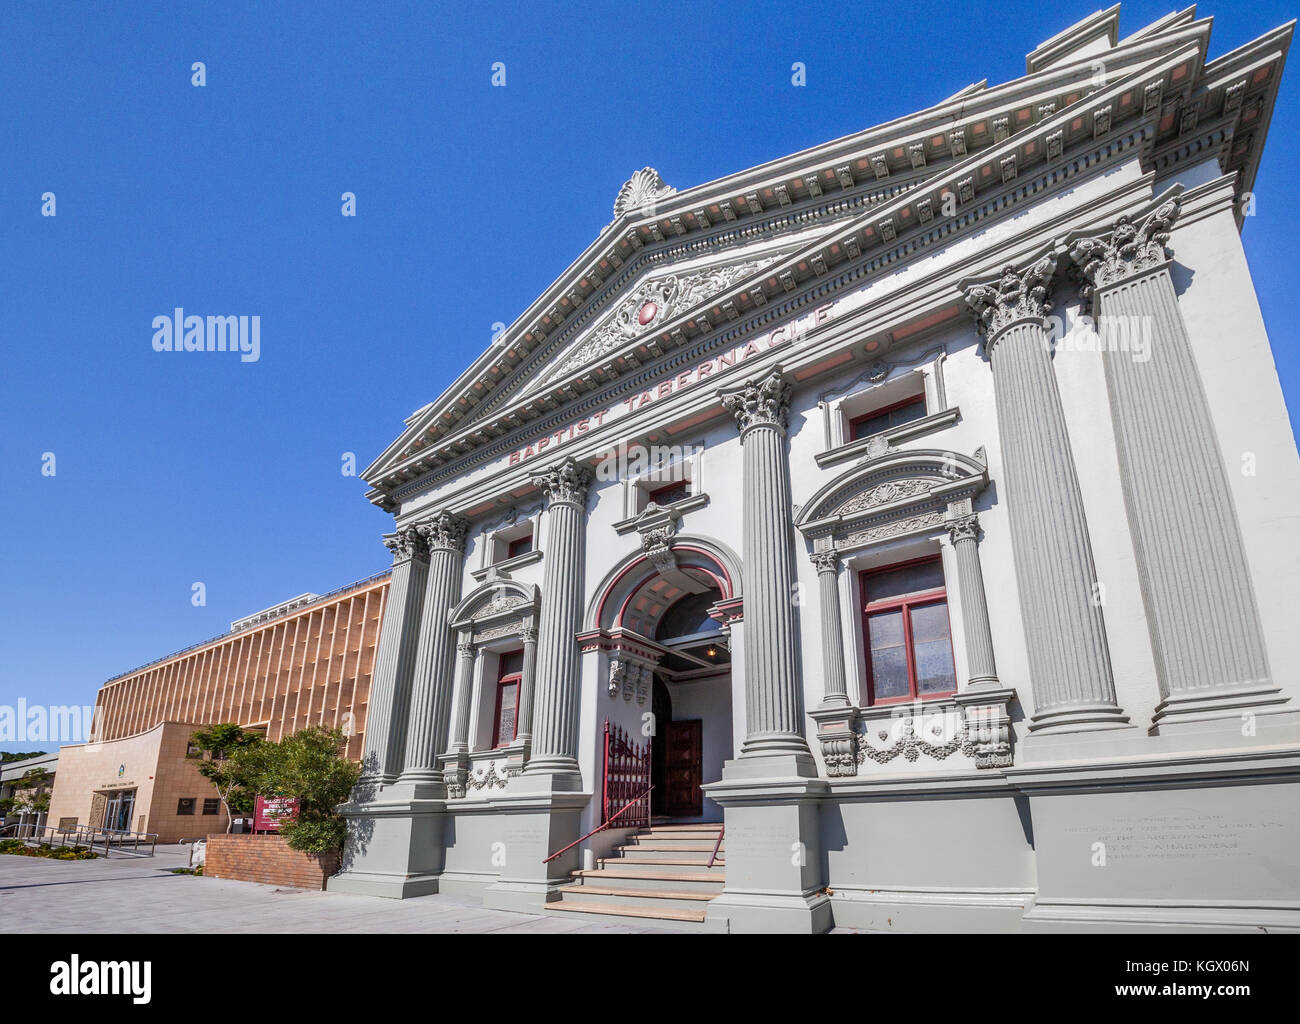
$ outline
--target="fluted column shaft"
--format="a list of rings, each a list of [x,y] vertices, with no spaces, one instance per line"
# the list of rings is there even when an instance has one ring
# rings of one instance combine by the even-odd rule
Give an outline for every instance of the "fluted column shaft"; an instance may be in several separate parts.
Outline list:
[[[1074,732],[1127,726],[1128,720],[1117,705],[1102,609],[1096,593],[1096,575],[1084,508],[1044,322],[1047,292],[1056,267],[1056,257],[1048,257],[1023,272],[1007,266],[996,284],[978,286],[967,291],[967,301],[980,315],[992,370],[1006,485],[1005,489],[1022,617],[1026,635],[1035,708],[1030,731]]]
[[[535,627],[529,626],[524,629],[522,636],[524,647],[522,672],[518,700],[516,741],[522,743],[531,743],[533,711],[533,699],[536,668],[538,633]]]
[[[470,642],[463,642],[457,645],[458,660],[453,731],[450,752],[454,754],[462,754],[470,752],[468,737],[472,697],[474,668],[477,653],[475,645]]]
[[[818,573],[820,617],[823,663],[823,705],[848,705],[847,685],[842,628],[842,615],[839,588],[839,575],[840,559],[837,551],[814,552],[812,559]]]
[[[1178,714],[1205,713],[1198,703],[1230,717],[1239,713],[1224,691],[1257,691],[1272,684],[1256,599],[1230,487],[1207,398],[1171,278],[1165,246],[1178,206],[1170,201],[1137,226],[1122,217],[1110,237],[1081,240],[1071,250],[1093,299],[1129,521],[1134,542],[1162,696],[1179,707]],[[1156,722],[1170,709],[1162,704]]]
[[[795,581],[791,540],[793,528],[785,441],[791,387],[778,369],[766,377],[720,393],[724,404],[738,418],[743,452],[743,557],[745,577],[744,611],[746,622],[744,637],[747,735],[741,751],[741,757],[777,754],[810,754],[802,731],[803,705],[795,632],[793,590]]]
[[[442,777],[438,767],[438,754],[445,749],[452,691],[455,638],[449,623],[449,613],[459,602],[461,596],[465,539],[468,523],[460,517],[444,510],[416,528],[428,546],[429,557],[419,641],[415,661],[402,781],[437,781]]]
[[[969,689],[974,690],[999,688],[986,596],[978,547],[978,518],[973,513],[949,523],[949,531],[955,556],[967,659]]]
[[[536,661],[535,699],[533,703],[533,747],[527,770],[531,773],[578,773],[577,752],[579,681],[576,636],[581,621],[585,557],[586,499],[592,471],[569,458],[532,478],[547,496],[545,557]]]
[[[366,726],[365,748],[363,755],[363,779],[387,784],[395,781],[402,771],[411,686],[427,573],[423,541],[412,527],[406,527],[384,541],[395,556],[373,674]]]

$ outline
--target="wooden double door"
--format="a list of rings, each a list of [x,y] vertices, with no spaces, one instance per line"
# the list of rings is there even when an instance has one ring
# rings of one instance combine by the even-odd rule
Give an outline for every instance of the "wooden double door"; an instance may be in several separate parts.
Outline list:
[[[702,719],[673,721],[672,701],[667,688],[657,675],[654,680],[652,697],[654,717],[657,725],[652,751],[652,814],[658,816],[693,817],[703,814],[703,797],[700,787],[703,781]]]
[[[669,722],[661,749],[664,763],[664,813],[672,817],[691,817],[702,815],[702,719]]]

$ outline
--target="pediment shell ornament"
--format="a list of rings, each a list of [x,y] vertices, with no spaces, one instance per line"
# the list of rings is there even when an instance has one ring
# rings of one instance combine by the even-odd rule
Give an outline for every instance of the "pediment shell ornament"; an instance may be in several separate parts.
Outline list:
[[[635,172],[632,176],[620,189],[614,202],[613,213],[615,221],[626,212],[652,214],[654,204],[658,201],[676,194],[677,190],[667,185],[655,169],[647,166]]]

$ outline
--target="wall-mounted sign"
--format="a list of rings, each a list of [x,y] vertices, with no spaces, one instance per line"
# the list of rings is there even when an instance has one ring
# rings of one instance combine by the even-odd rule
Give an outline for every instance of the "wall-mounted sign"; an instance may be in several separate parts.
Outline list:
[[[800,342],[810,330],[843,313],[844,299],[834,303],[823,305],[797,319],[780,325],[695,366],[684,369],[675,375],[665,376],[643,391],[571,423],[549,435],[512,452],[507,456],[506,464],[512,466],[547,452],[605,424],[607,418],[612,421],[636,411],[647,405],[693,387],[733,365],[782,345]]]
[[[297,814],[299,801],[295,798],[267,797],[257,796],[255,802],[254,822],[253,827],[255,832],[269,831],[278,833],[282,818],[291,818]]]

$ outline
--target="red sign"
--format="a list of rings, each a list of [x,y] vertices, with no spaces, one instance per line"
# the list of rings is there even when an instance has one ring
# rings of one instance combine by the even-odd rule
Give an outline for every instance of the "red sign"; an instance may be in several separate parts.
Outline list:
[[[294,798],[273,797],[268,799],[257,795],[255,802],[254,824],[253,828],[255,832],[269,831],[277,833],[280,829],[281,819],[296,816],[298,809],[298,800]]]

